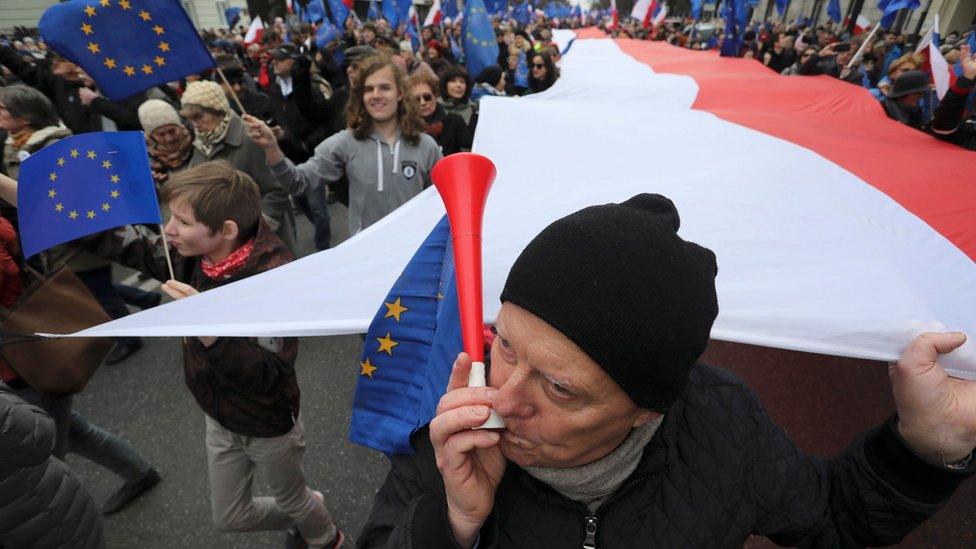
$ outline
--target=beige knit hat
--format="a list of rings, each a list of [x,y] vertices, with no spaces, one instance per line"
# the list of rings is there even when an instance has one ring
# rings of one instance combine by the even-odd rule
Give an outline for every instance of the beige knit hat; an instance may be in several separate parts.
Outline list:
[[[149,99],[140,105],[138,109],[138,116],[143,129],[147,135],[151,133],[156,129],[162,126],[173,124],[181,125],[181,120],[177,112],[174,107],[165,101],[158,99]]]
[[[181,98],[183,106],[195,105],[206,108],[225,113],[230,111],[230,106],[224,91],[220,85],[211,81],[197,81],[189,83]]]

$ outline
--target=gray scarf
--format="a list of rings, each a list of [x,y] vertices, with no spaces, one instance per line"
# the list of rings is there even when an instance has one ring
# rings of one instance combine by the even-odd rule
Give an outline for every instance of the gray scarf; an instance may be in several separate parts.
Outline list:
[[[644,449],[653,437],[663,420],[663,415],[645,424],[632,430],[621,444],[607,455],[593,462],[576,467],[568,468],[526,467],[525,470],[532,476],[572,500],[583,502],[593,513],[606,498],[620,487],[634,471],[639,463]]]

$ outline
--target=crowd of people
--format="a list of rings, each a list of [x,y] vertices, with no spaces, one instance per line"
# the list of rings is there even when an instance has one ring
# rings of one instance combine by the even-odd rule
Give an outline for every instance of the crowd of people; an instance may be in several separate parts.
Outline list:
[[[681,495],[749,509],[747,513],[714,514],[707,528],[684,530],[687,543],[731,544],[756,530],[778,541],[831,545],[891,543],[929,515],[974,468],[968,441],[934,444],[910,420],[926,415],[906,404],[901,422],[880,426],[830,465],[802,454],[771,422],[745,387],[727,373],[695,365],[717,313],[714,254],[677,236],[678,214],[670,200],[643,194],[626,203],[585,210],[552,224],[525,250],[510,275],[491,348],[491,388],[463,388],[470,360],[460,356],[437,418],[417,436],[417,455],[396,457],[358,546],[468,547],[520,545],[539,538],[596,544],[597,516],[616,539],[668,545],[682,512],[657,503]],[[45,274],[68,265],[113,318],[158,305],[162,296],[112,282],[111,261],[161,280],[163,293],[178,300],[291,262],[296,252],[296,211],[312,222],[316,250],[332,247],[329,208],[338,201],[347,207],[350,235],[365,229],[429,186],[431,169],[441,157],[471,148],[483,97],[521,97],[550,89],[559,77],[560,47],[551,41],[554,22],[540,16],[528,25],[496,18],[497,62],[472,76],[466,69],[459,21],[423,28],[415,43],[403,27],[392,29],[381,19],[361,24],[350,18],[342,33],[322,42],[312,26],[278,19],[255,43],[246,43],[243,28],[201,33],[219,69],[153,88],[122,101],[110,101],[78,65],[50,51],[36,35],[21,33],[0,44],[0,134],[5,144],[0,182],[0,305],[10,307],[23,290],[21,276],[28,266]],[[213,523],[223,531],[284,530],[288,547],[340,547],[345,539],[320,492],[308,487],[302,469],[304,429],[294,365],[300,344],[296,338],[186,337],[182,342],[185,384],[205,415]],[[105,514],[115,513],[162,480],[155,468],[127,443],[71,410],[71,397],[37,391],[0,360],[0,545],[12,547],[101,547],[101,514],[63,458],[72,451],[119,474],[123,484],[101,507]],[[21,161],[74,133],[142,129],[166,222],[163,227],[127,226],[57,246],[25,263],[16,241],[17,176]],[[742,54],[785,74],[827,74],[876,90],[893,118],[972,148],[972,136],[963,136],[965,97],[976,76],[976,63],[966,45],[946,53],[961,56],[965,72],[927,117],[914,111],[930,89],[915,81],[920,64],[898,35],[886,35],[854,68],[846,68],[858,40],[821,28],[775,25],[746,33]],[[622,323],[606,295],[576,296],[580,309],[569,310],[559,287],[647,287],[641,298],[660,319],[628,319],[615,336],[595,326]],[[671,454],[696,445],[725,449],[710,457],[749,472],[742,491],[721,495],[697,482],[710,462]],[[652,35],[627,22],[611,32],[701,48],[708,45],[679,23]],[[958,338],[933,336],[912,348],[930,359],[962,343]],[[139,338],[120,338],[104,363],[119,364],[141,349]],[[468,430],[485,419],[490,405],[507,419],[508,434]],[[666,490],[655,480],[630,491],[624,483],[632,474],[669,476]],[[256,469],[265,473],[273,497],[254,497],[250,481]],[[661,330],[661,346],[633,348],[647,330]],[[696,417],[728,425],[729,432],[695,431]],[[651,375],[639,376],[644,354],[662,357]],[[628,278],[636,266],[661,284],[647,285]],[[596,278],[567,286],[540,275]],[[747,429],[724,413],[751,414]],[[530,502],[532,511],[516,519],[518,502]],[[50,521],[17,519],[43,510]],[[659,286],[670,296],[664,307],[652,290]],[[172,248],[172,266],[167,265],[163,233]],[[837,496],[828,489],[837,482],[850,484]],[[902,388],[907,403],[922,389]],[[583,326],[574,319],[592,313],[594,321]],[[904,370],[917,366],[914,354],[904,360]],[[669,333],[664,324],[681,325],[680,334]]]
[[[938,50],[951,68],[959,62],[960,71],[951,70],[949,91],[940,99],[937,95],[926,46],[920,52],[914,43],[920,39],[908,33],[886,30],[877,32],[860,55],[856,55],[871,34],[871,29],[856,29],[856,33],[829,20],[818,25],[799,19],[793,22],[775,21],[748,23],[742,31],[736,52],[737,57],[755,59],[779,74],[804,76],[827,75],[867,89],[880,102],[889,117],[899,122],[970,150],[976,150],[974,131],[972,102],[969,98],[976,75],[976,59],[969,43],[975,29],[947,32]],[[676,18],[656,27],[643,27],[640,22],[629,19],[615,27],[603,27],[613,36],[665,41],[676,46],[699,50],[720,49],[727,36],[721,22],[698,23],[689,18]]]

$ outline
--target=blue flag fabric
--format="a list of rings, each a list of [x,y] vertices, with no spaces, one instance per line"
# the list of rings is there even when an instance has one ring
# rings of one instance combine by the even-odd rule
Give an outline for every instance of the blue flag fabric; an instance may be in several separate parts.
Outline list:
[[[452,22],[457,20],[459,12],[457,0],[443,0],[441,4],[441,8],[444,19],[451,19]]]
[[[381,7],[383,18],[387,20],[391,29],[396,29],[399,24],[400,18],[399,19],[398,6],[396,0],[382,0]]]
[[[319,23],[327,18],[323,0],[308,0],[304,10],[302,11],[301,16],[303,21],[313,23]]]
[[[526,55],[524,51],[520,51],[519,56],[518,63],[514,73],[514,85],[517,87],[528,88],[528,75],[529,73],[526,60]]]
[[[486,10],[493,15],[504,15],[507,10],[508,4],[508,0],[486,0],[485,3]]]
[[[327,45],[334,41],[339,37],[339,33],[333,24],[329,21],[325,19],[316,31],[316,45],[318,49],[325,49]]]
[[[523,27],[529,24],[533,18],[529,4],[527,0],[519,4],[515,5],[512,17]]]
[[[920,8],[920,0],[879,0],[877,8],[883,13],[880,22],[883,28],[888,29],[893,24],[898,12],[903,9],[914,10]]]
[[[790,0],[776,0],[775,3],[777,13],[782,16],[786,10],[789,4]]]
[[[468,71],[472,78],[477,77],[485,68],[497,64],[498,47],[494,32],[489,17],[482,0],[468,0],[465,4],[462,32],[463,47]]]
[[[827,8],[827,13],[831,20],[838,24],[841,21],[842,17],[840,2],[840,0],[829,0]]]
[[[367,11],[367,19],[372,20],[380,19],[380,15],[376,0],[370,0],[369,7]]]
[[[742,45],[737,17],[738,11],[738,5],[743,0],[727,0],[723,4],[725,23],[725,32],[720,51],[720,56],[726,56],[737,57]]]
[[[343,0],[327,0],[331,14],[333,24],[340,29],[344,29],[346,20],[349,16],[349,8],[344,4]]]
[[[409,13],[413,0],[395,0],[396,2],[398,13],[399,24],[407,27],[414,26],[410,21]]]
[[[240,15],[243,9],[239,7],[231,7],[225,10],[225,17],[229,28],[232,29],[236,26],[240,19]]]
[[[18,197],[18,218],[25,257],[30,257],[55,245],[126,224],[141,223],[160,224],[161,217],[143,132],[95,132],[68,137],[44,148],[22,162],[19,174]]]
[[[391,454],[414,452],[409,443],[410,435],[433,417],[440,398],[445,392],[453,363],[463,346],[461,335],[449,221],[445,215],[417,251],[393,286],[374,318],[368,330],[359,367],[360,374],[355,392],[349,434],[350,441]]]
[[[53,6],[44,12],[38,24],[42,37],[51,49],[83,68],[97,83],[102,93],[111,100],[121,100],[157,85],[177,80],[213,67],[215,63],[178,0],[158,0],[150,4],[127,0],[108,3],[95,0],[76,0]]]
[[[691,14],[694,20],[698,21],[701,17],[702,7],[702,0],[691,0]]]

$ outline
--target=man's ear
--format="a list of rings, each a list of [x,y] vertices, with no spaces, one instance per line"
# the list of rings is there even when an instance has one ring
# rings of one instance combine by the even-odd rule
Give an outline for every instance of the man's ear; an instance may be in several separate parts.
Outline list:
[[[225,240],[236,241],[239,235],[239,229],[235,221],[229,220],[225,220],[221,227],[220,233],[220,237]]]

